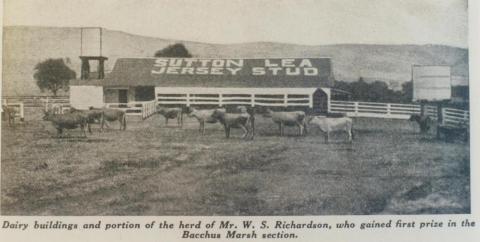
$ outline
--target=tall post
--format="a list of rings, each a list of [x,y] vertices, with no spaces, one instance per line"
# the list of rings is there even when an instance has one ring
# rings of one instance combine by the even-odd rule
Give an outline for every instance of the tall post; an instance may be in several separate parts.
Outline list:
[[[97,68],[98,74],[98,79],[104,79],[105,74],[104,71],[104,59],[99,59],[98,66],[98,70]]]
[[[443,101],[439,101],[438,103],[437,101],[437,138],[439,139],[441,135],[440,132],[440,126],[444,125],[443,124]]]
[[[420,100],[420,116],[424,116],[425,115],[426,103],[423,99],[421,102]]]
[[[186,106],[189,107],[190,107],[190,95],[188,92],[186,95]]]

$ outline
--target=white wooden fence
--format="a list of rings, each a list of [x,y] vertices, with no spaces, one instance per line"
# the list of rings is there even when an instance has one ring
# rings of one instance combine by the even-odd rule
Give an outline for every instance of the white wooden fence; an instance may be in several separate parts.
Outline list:
[[[151,100],[153,101],[138,102],[140,101],[124,103],[106,103],[106,107],[109,108],[117,109],[125,111],[127,115],[137,116],[141,116],[144,119],[148,118],[156,112],[156,104],[155,100]]]
[[[236,105],[259,106],[276,106],[280,107],[295,106],[300,106],[313,107],[311,95],[303,94],[220,94],[163,94],[159,93],[157,96],[157,103],[161,105],[183,105],[187,106],[196,105],[214,105],[220,107],[226,105]]]
[[[408,119],[413,114],[420,114],[420,105],[408,104],[387,103],[365,102],[332,101],[330,103],[329,111],[335,113],[345,113],[351,117],[370,117],[381,118],[404,119]],[[442,125],[450,126],[467,125],[469,124],[469,111],[460,109],[446,108],[442,108]],[[437,107],[427,105],[425,108],[425,113],[435,119],[437,118]]]
[[[442,111],[443,120],[442,124],[445,126],[468,126],[469,124],[469,112],[467,111],[457,109],[449,108],[443,108]]]
[[[11,103],[23,103],[24,107],[45,107],[46,102],[47,103],[52,104],[69,104],[69,97],[67,96],[55,96],[57,97],[51,96],[2,96],[3,104],[4,102]]]

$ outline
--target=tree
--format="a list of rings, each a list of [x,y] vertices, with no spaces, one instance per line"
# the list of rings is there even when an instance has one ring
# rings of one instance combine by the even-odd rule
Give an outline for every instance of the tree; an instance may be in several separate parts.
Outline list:
[[[35,72],[33,76],[36,80],[36,83],[42,92],[45,90],[51,91],[55,97],[60,89],[68,90],[69,86],[69,80],[76,78],[76,73],[66,65],[63,59],[48,59],[44,61],[37,64],[34,68]]]
[[[177,44],[170,45],[161,50],[158,50],[155,54],[154,56],[157,57],[183,57],[188,58],[193,57],[182,43],[175,43]]]
[[[408,102],[412,101],[413,97],[413,81],[407,81],[409,82],[404,82],[402,85],[402,94],[404,98],[405,101]]]

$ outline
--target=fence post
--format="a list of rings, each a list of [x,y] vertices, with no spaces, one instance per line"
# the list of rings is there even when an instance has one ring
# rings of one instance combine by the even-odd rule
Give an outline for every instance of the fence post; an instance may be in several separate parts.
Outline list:
[[[45,101],[45,111],[48,111],[49,97],[47,97]]]
[[[219,107],[222,107],[223,105],[223,94],[221,93],[219,93],[219,97],[218,104],[219,102]]]
[[[309,108],[313,108],[313,97],[312,99],[313,95],[311,94],[308,95],[309,101]],[[329,103],[327,99],[327,112],[329,112]]]
[[[287,107],[288,105],[288,94],[284,94],[284,106]]]
[[[354,102],[354,110],[355,116],[358,116],[359,108],[358,110],[359,102]]]
[[[437,135],[436,133],[437,139],[440,139],[441,135],[441,131],[440,126],[444,126],[445,122],[444,121],[444,111],[445,111],[443,107],[442,102],[437,102]]]
[[[20,104],[20,115],[21,121],[24,121],[24,105],[22,101]]]
[[[330,113],[331,111],[331,101],[330,96],[327,100],[327,112]],[[313,99],[312,97],[312,101],[313,103]]]
[[[255,94],[251,94],[251,98],[250,103],[251,101],[251,107],[254,107],[255,105]]]
[[[387,103],[387,117],[390,117],[391,115],[391,104],[389,103]]]
[[[190,93],[187,93],[186,96],[186,106],[189,107],[190,105]]]

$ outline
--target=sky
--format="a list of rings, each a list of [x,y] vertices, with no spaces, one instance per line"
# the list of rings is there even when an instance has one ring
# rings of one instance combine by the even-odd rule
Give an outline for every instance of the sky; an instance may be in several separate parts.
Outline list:
[[[95,26],[124,31],[129,33],[170,39],[216,43],[236,43],[266,41],[312,45],[349,43],[374,44],[441,44],[462,47],[468,47],[468,5],[466,0],[281,0],[113,0],[4,0],[4,25],[63,26],[76,27]]]

